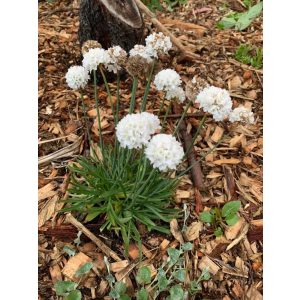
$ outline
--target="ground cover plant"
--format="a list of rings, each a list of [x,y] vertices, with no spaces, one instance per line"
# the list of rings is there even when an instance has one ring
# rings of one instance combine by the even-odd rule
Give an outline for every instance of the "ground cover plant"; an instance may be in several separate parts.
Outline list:
[[[169,45],[166,35],[155,35],[146,18],[149,43],[160,37],[168,51],[156,54],[144,45],[138,45],[125,54],[117,45],[103,50],[96,41],[90,41],[82,50],[77,41],[77,10],[64,10],[72,2],[65,0],[59,3],[38,3],[41,8],[39,56],[42,77],[40,78],[39,153],[43,161],[48,160],[48,164],[40,164],[39,177],[39,299],[151,299],[156,295],[157,299],[243,299],[259,298],[262,291],[262,243],[260,230],[262,226],[261,192],[262,136],[261,124],[262,120],[261,65],[248,63],[235,55],[242,45],[252,45],[248,55],[255,56],[255,49],[261,49],[261,14],[242,32],[233,29],[219,30],[215,24],[225,15],[220,5],[210,1],[203,5],[196,1],[189,1],[171,14],[166,10],[158,18],[185,46],[201,56],[201,60],[181,61],[175,45]],[[192,163],[188,162],[188,153],[195,153],[195,165],[201,164],[205,186],[200,192],[202,208],[197,210],[198,191],[191,180]],[[156,151],[162,144],[174,146],[178,155],[170,154],[170,160],[160,160],[161,151]],[[182,25],[212,28],[199,39],[200,31],[183,29]],[[188,148],[182,135],[182,124],[187,125],[185,130],[192,137]],[[73,223],[69,224],[68,211],[83,227],[76,227]],[[108,252],[99,244],[98,239],[108,247]],[[88,234],[84,228],[88,229],[98,240]],[[255,0],[247,8],[256,5]],[[112,73],[116,79],[108,79]],[[104,60],[97,64],[99,57]]]

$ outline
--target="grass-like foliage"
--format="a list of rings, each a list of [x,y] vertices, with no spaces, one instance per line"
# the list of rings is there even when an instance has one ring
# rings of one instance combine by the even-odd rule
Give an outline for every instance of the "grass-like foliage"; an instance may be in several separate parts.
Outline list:
[[[263,62],[263,52],[261,48],[252,47],[252,46],[244,44],[241,44],[237,49],[235,54],[235,58],[242,63],[250,65],[258,69],[262,68]]]
[[[138,230],[136,224],[140,223],[146,225],[148,230],[156,230],[165,233],[169,233],[168,229],[159,224],[162,222],[168,222],[173,218],[178,216],[178,210],[169,208],[170,201],[173,197],[178,182],[178,178],[170,178],[152,167],[142,152],[138,150],[130,150],[126,148],[105,146],[103,153],[103,159],[101,160],[95,156],[91,157],[81,157],[70,167],[71,175],[71,186],[69,190],[68,207],[63,210],[68,211],[77,211],[86,214],[86,221],[90,221],[100,215],[106,216],[100,229],[114,230],[116,232],[121,234],[125,244],[125,249],[128,249],[129,241],[133,239],[140,243],[140,235]]]

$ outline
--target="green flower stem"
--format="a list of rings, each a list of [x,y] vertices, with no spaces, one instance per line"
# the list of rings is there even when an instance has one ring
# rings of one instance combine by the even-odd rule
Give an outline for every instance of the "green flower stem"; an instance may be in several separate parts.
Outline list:
[[[141,112],[145,111],[146,107],[146,104],[148,96],[150,89],[152,79],[155,66],[156,62],[154,59],[152,66],[151,67],[151,68],[148,79],[143,98],[142,103],[140,110],[140,112]]]
[[[136,92],[138,84],[138,78],[136,77],[133,78],[133,83],[131,97],[130,106],[129,113],[133,113],[135,105],[136,97]]]
[[[120,75],[118,70],[117,72],[117,93],[116,108],[115,121],[115,125],[116,127],[119,120],[119,111],[120,95]],[[115,157],[116,157],[119,150],[119,146],[116,134],[115,135]]]
[[[163,121],[162,126],[162,131],[161,131],[163,134],[164,130],[164,129],[167,117],[169,114],[171,110],[172,106],[172,102],[170,99],[170,102],[166,111]]]
[[[165,100],[164,98],[160,105],[158,113],[158,117],[159,116],[163,108],[165,101]]]
[[[114,117],[115,125],[116,123],[116,116],[112,100],[112,98],[109,86],[108,87],[108,83],[104,72],[101,65],[100,64],[99,69],[101,74],[104,82],[105,86],[109,99],[112,111],[112,113]]]
[[[84,101],[83,94],[84,93],[80,92],[82,103],[82,108],[84,115],[86,131],[90,147],[92,150],[94,155],[96,154],[94,149],[92,145],[92,142],[89,130],[88,123],[88,119],[87,115],[86,108]]]
[[[101,123],[99,107],[98,94],[97,87],[97,83],[96,70],[93,70],[94,84],[94,95],[96,103],[97,118],[98,122],[99,132],[100,148],[102,152],[103,155],[103,140],[102,136]]]
[[[173,134],[175,136],[178,131],[179,127],[181,123],[185,117],[188,110],[191,105],[192,105],[193,101],[189,101],[185,108],[185,109],[180,119],[177,124]]]
[[[189,153],[194,145],[194,143],[200,131],[203,126],[206,119],[206,115],[204,115],[199,125],[195,134],[189,147],[186,152],[184,157],[186,157]]]
[[[119,118],[119,112],[120,96],[120,75],[118,70],[117,73],[117,93],[116,108],[116,121],[115,125],[117,125]]]

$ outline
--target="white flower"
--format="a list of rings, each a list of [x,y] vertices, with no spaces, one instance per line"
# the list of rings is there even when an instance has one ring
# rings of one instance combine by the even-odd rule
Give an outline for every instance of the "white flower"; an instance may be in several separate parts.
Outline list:
[[[140,114],[144,122],[147,124],[150,134],[154,134],[156,131],[157,130],[161,128],[160,123],[160,122],[159,118],[155,115],[151,113],[147,112],[143,112]]]
[[[116,134],[122,148],[128,147],[130,149],[135,148],[141,148],[149,142],[151,135],[155,133],[155,131],[161,128],[160,123],[158,117],[150,113],[144,112],[143,113],[129,114],[122,119],[118,124],[116,128]]]
[[[145,39],[146,43],[146,50],[148,54],[152,57],[153,57],[157,58],[159,52],[168,53],[169,50],[171,49],[172,45],[170,38],[170,37],[165,36],[162,32],[158,32],[160,33],[155,33],[151,34]]]
[[[165,69],[156,74],[154,81],[154,83],[156,87],[159,91],[163,90],[167,92],[177,88],[181,85],[181,79],[179,75],[175,70],[169,69]]]
[[[251,112],[251,110],[246,108],[242,106],[239,106],[232,111],[229,116],[229,121],[232,122],[240,121],[244,123],[248,123],[252,124],[254,123],[254,119],[253,112]]]
[[[89,76],[87,71],[84,67],[80,66],[73,66],[68,69],[68,71],[65,77],[68,85],[71,89],[78,90],[76,89],[84,88],[87,83],[89,79]]]
[[[134,48],[132,48],[129,52],[130,57],[136,56],[138,55],[146,59],[148,63],[151,63],[153,61],[149,54],[146,51],[146,47],[142,45],[135,45]]]
[[[113,71],[116,74],[118,70],[121,70],[121,65],[125,63],[127,56],[127,55],[126,51],[119,46],[114,46],[110,48],[108,48],[107,53],[109,57],[108,61],[105,64],[105,66],[109,72]]]
[[[154,168],[157,168],[161,171],[174,170],[181,161],[184,155],[183,149],[179,142],[171,135],[165,134],[156,134],[151,140],[147,146],[145,152],[146,157],[148,158],[153,165]]]
[[[225,119],[230,114],[232,107],[232,103],[229,92],[227,90],[212,86],[204,88],[199,94],[198,94],[196,99],[195,102],[200,104],[204,111],[212,114],[214,119],[217,121],[221,121]]]
[[[85,68],[90,72],[97,69],[100,64],[105,64],[109,62],[109,58],[110,58],[106,50],[105,50],[101,48],[92,48],[94,49],[90,49],[87,53],[84,54],[82,63]]]
[[[182,103],[184,102],[186,98],[185,92],[182,87],[177,87],[174,89],[168,90],[166,94],[166,99],[169,100],[174,99],[174,98],[178,99],[179,102]]]

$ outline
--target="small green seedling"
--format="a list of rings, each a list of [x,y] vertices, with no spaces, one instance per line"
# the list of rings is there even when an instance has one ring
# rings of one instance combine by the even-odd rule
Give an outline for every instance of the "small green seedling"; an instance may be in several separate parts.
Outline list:
[[[223,229],[227,226],[231,226],[235,224],[236,224],[239,219],[237,213],[241,205],[241,201],[230,201],[225,204],[222,209],[216,208],[214,208],[209,211],[205,211],[200,214],[200,219],[202,222],[212,224],[212,225],[214,229],[214,233],[216,237],[223,235]]]
[[[263,7],[263,2],[259,2],[259,3],[249,8],[250,9],[246,12],[240,13],[235,12],[231,13],[224,17],[217,23],[217,27],[221,29],[225,29],[234,28],[237,30],[241,31],[246,29],[252,22],[255,19],[261,14]]]
[[[76,277],[80,277],[80,279],[78,283],[70,281],[57,281],[54,286],[57,295],[59,296],[63,296],[65,300],[80,300],[82,299],[82,295],[80,291],[77,288],[83,276],[89,272],[93,266],[93,265],[90,261],[79,268],[75,273]]]
[[[237,49],[235,55],[235,59],[245,64],[250,65],[255,68],[259,69],[262,68],[263,60],[263,52],[261,48],[252,47],[252,46],[244,44],[241,44]]]

